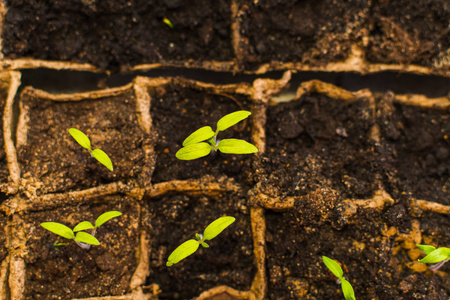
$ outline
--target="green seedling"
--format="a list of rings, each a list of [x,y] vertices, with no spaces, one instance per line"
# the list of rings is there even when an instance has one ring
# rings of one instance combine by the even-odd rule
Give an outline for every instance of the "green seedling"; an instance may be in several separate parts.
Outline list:
[[[84,133],[79,130],[74,128],[69,128],[69,132],[71,135],[81,146],[89,151],[91,155],[112,172],[113,170],[113,166],[111,161],[109,157],[105,152],[100,149],[91,150],[91,144],[89,139]]]
[[[418,244],[417,247],[423,251],[426,255],[423,259],[418,260],[419,262],[433,264],[433,265],[429,267],[430,270],[435,271],[442,267],[446,262],[450,260],[450,248],[445,247],[441,247],[436,249],[434,246],[428,245],[422,245]]]
[[[323,261],[326,266],[338,279],[338,283],[340,283],[344,296],[346,300],[356,300],[354,291],[350,283],[350,282],[347,281],[343,275],[343,271],[339,264],[334,260],[325,256],[322,256]]]
[[[214,238],[235,221],[236,218],[229,216],[219,218],[211,223],[207,227],[204,231],[203,235],[196,233],[196,239],[191,239],[185,242],[176,248],[170,255],[166,264],[169,267],[179,262],[185,258],[196,252],[201,244],[204,248],[208,248],[210,246],[204,241],[208,240],[212,240]]]
[[[174,25],[173,24],[168,18],[164,17],[163,20],[164,23],[172,29],[174,28]]]
[[[52,244],[50,245],[53,246],[53,247],[57,252],[61,251],[59,249],[59,247],[66,246],[69,244],[67,243],[59,242],[58,240],[56,241]]]
[[[217,123],[217,128],[215,133],[210,126],[205,126],[197,130],[187,137],[182,144],[184,147],[177,151],[176,157],[181,160],[192,160],[206,156],[212,152],[220,150],[222,153],[233,154],[249,154],[258,152],[258,149],[253,145],[243,140],[235,139],[230,139],[218,140],[217,137],[218,133],[225,130],[243,120],[247,118],[251,113],[248,111],[241,110],[243,111],[237,111],[224,116]]]
[[[110,211],[104,213],[97,218],[95,222],[95,226],[90,223],[91,222],[85,221],[81,222],[74,227],[73,230],[66,226],[62,224],[54,222],[44,222],[39,224],[44,228],[50,231],[67,239],[74,240],[81,248],[86,250],[90,249],[90,245],[100,245],[99,241],[95,237],[96,232],[97,228],[109,220],[115,217],[122,215],[122,213],[117,211]],[[64,246],[68,244],[57,241],[53,244],[56,247]],[[91,234],[85,232],[82,230],[89,230],[89,229],[93,230]]]

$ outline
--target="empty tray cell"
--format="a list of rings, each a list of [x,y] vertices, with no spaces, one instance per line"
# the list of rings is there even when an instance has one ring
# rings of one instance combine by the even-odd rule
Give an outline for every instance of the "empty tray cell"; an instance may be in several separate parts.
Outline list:
[[[362,4],[358,5],[356,1],[336,1],[332,0],[316,1],[301,1],[297,0],[277,1],[273,0],[261,1],[244,0],[239,2],[239,16],[240,42],[237,57],[241,59],[245,69],[252,69],[259,64],[278,63],[302,63],[312,65],[323,65],[331,62],[344,61],[349,55],[352,45],[356,40],[357,31],[362,29]]]
[[[400,64],[406,65],[413,64],[437,69],[441,69],[447,72],[450,70],[450,49],[449,28],[450,10],[448,0],[436,0],[431,2],[427,0],[409,1],[386,1],[378,0],[372,2],[370,15],[366,28],[368,28],[369,41],[365,49],[367,60],[371,63]]]
[[[27,57],[44,60],[67,61],[92,64],[103,69],[112,69],[117,71],[121,68],[142,64],[162,64],[172,61],[181,65],[189,60],[208,61],[233,61],[231,41],[231,17],[230,0],[219,0],[212,2],[208,0],[185,1],[173,0],[141,1],[80,1],[76,3],[69,0],[54,2],[40,1],[6,1],[7,10],[3,33],[3,52],[7,58],[13,59]]]
[[[25,230],[27,241],[27,254],[24,258],[26,265],[26,278],[24,295],[26,299],[67,299],[91,297],[121,295],[129,292],[131,278],[137,266],[136,251],[139,244],[139,206],[127,197],[117,195],[102,198],[108,204],[94,204],[63,208],[41,212],[32,212],[24,216]],[[68,240],[45,229],[39,225],[43,222],[57,222],[72,228],[80,222],[88,221],[94,224],[96,218],[108,211],[119,211],[123,214],[108,221],[97,228],[95,236],[101,244],[97,246],[92,246],[89,250],[85,250],[80,247],[72,240]],[[56,241],[67,243],[67,246],[55,246]],[[84,231],[92,234],[91,230]]]
[[[192,133],[203,126],[210,126],[215,132],[217,123],[224,115],[241,110],[250,110],[250,97],[233,92],[221,92],[212,88],[207,89],[180,81],[174,81],[169,84],[149,89],[151,99],[151,115],[155,130],[158,134],[158,140],[155,150],[157,157],[156,167],[152,178],[152,182],[160,182],[178,179],[182,180],[192,178],[196,179],[204,175],[235,177],[238,181],[242,175],[242,168],[245,162],[252,159],[253,154],[224,154],[219,151],[213,152],[207,156],[194,160],[186,161],[178,160],[175,155],[182,146],[183,141]],[[249,121],[250,117],[218,134],[219,140],[231,138],[241,139],[251,143],[251,126]]]
[[[339,199],[343,197],[358,198],[369,198],[377,188],[376,184],[378,171],[377,160],[373,145],[368,136],[373,124],[373,111],[370,107],[370,100],[365,98],[346,100],[330,97],[324,94],[314,92],[303,94],[300,98],[268,107],[266,159],[262,161],[267,178],[261,182],[261,192],[271,196],[306,196],[335,199]]]
[[[393,94],[387,94],[380,98],[377,114],[386,153],[386,163],[385,174],[390,183],[391,194],[395,197],[405,197],[401,194],[406,194],[408,198],[420,199],[437,202],[446,205],[450,205],[450,116],[448,108],[429,108],[397,102]]]
[[[157,284],[161,290],[160,299],[190,299],[213,287],[220,285],[226,285],[241,291],[249,291],[254,275],[253,243],[252,241],[250,219],[244,196],[233,193],[221,193],[215,196],[192,196],[180,193],[149,199],[145,199],[146,214],[144,223],[148,228],[150,243],[150,275],[147,279],[147,284]],[[173,266],[167,268],[166,263],[170,254],[181,244],[190,239],[195,239],[195,233],[202,234],[206,227],[213,221],[225,215],[235,217],[236,221],[211,241],[206,241],[210,247],[204,249],[201,245],[196,252]]]
[[[26,88],[20,96],[21,111],[18,129],[18,141],[17,145],[18,159],[23,177],[36,187],[37,193],[50,193],[80,190],[114,182],[135,183],[144,186],[150,182],[151,171],[153,167],[152,162],[149,158],[152,141],[151,134],[146,133],[139,124],[139,113],[137,107],[137,100],[131,88],[117,92],[101,91],[99,96],[98,92],[68,95],[57,95],[58,99],[42,91]],[[68,132],[69,128],[76,128],[85,133],[90,140],[92,150],[98,148],[104,151],[111,159],[113,166],[113,172],[109,171],[106,167],[98,162],[86,149],[82,148]]]

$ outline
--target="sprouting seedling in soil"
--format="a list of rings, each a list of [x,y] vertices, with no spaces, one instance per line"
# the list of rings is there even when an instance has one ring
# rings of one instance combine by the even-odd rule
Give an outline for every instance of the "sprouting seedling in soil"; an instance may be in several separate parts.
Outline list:
[[[173,24],[168,18],[164,17],[163,19],[163,23],[164,23],[169,27],[172,29],[174,28],[174,25]]]
[[[95,237],[96,232],[97,228],[109,220],[115,217],[122,215],[122,213],[117,211],[110,211],[104,213],[97,218],[95,222],[95,226],[90,223],[91,222],[85,221],[81,222],[74,227],[73,230],[66,226],[62,224],[54,222],[44,222],[39,224],[44,228],[50,231],[67,239],[74,240],[81,248],[86,250],[90,249],[90,245],[100,245],[99,241]],[[56,241],[53,245],[56,247],[64,246],[68,244]],[[88,230],[92,228],[92,233],[90,234],[83,231],[84,230]]]
[[[423,259],[417,260],[422,263],[427,263],[434,264],[428,268],[432,271],[436,271],[446,263],[446,262],[450,260],[450,248],[444,247],[437,248],[437,250],[434,246],[428,245],[422,245],[418,244],[417,247],[423,251],[426,255]]]
[[[91,144],[89,139],[84,133],[79,130],[74,128],[69,128],[69,132],[71,135],[81,146],[89,151],[93,157],[106,167],[112,172],[113,170],[113,166],[111,161],[109,157],[105,152],[100,149],[91,150]]]
[[[214,238],[235,221],[235,218],[230,216],[226,216],[217,219],[207,226],[207,227],[204,231],[203,235],[196,233],[196,239],[191,239],[185,242],[176,248],[170,255],[166,264],[169,267],[179,262],[185,258],[196,252],[200,245],[206,248],[210,247],[204,240],[211,240]]]
[[[323,261],[326,266],[338,279],[338,283],[340,283],[344,296],[346,300],[356,300],[354,291],[350,283],[350,282],[347,281],[343,275],[343,271],[339,264],[334,260],[325,256],[322,256]]]
[[[60,247],[69,245],[67,244],[69,243],[59,242],[58,240],[56,241],[52,244],[49,244],[58,252],[60,251],[59,248]]]
[[[247,118],[251,113],[248,111],[240,110],[242,111],[237,111],[224,116],[217,123],[217,128],[215,133],[210,126],[205,126],[197,130],[187,137],[182,144],[184,147],[177,151],[176,157],[181,160],[192,160],[206,156],[212,152],[212,150],[217,151],[219,150],[223,153],[232,154],[249,154],[258,152],[258,149],[253,145],[243,140],[237,139],[228,139],[218,140],[217,137],[218,133],[225,130],[243,120]]]

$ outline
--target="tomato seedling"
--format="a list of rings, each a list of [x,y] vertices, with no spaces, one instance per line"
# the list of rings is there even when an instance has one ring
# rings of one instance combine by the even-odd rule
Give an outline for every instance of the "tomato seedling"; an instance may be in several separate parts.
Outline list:
[[[111,161],[109,157],[105,152],[100,149],[91,150],[91,144],[89,139],[84,133],[79,130],[74,128],[69,128],[69,132],[74,139],[84,148],[88,150],[93,157],[106,167],[112,172],[113,170],[113,166]]]
[[[210,247],[204,240],[211,240],[214,238],[235,221],[235,218],[230,216],[225,216],[217,219],[207,226],[207,227],[204,231],[203,235],[196,233],[196,239],[191,239],[185,242],[176,248],[170,255],[166,264],[169,267],[177,263],[187,257],[196,252],[200,245],[206,248]]]
[[[81,248],[86,250],[90,249],[90,245],[100,245],[100,243],[95,237],[96,232],[97,228],[109,220],[115,217],[122,215],[122,213],[117,211],[110,211],[104,213],[97,218],[95,222],[95,226],[90,223],[91,222],[85,221],[81,222],[74,227],[73,230],[66,226],[62,224],[55,222],[44,222],[39,224],[44,228],[50,231],[67,239],[74,240]],[[53,245],[58,246],[64,246],[68,244],[64,243],[59,243],[58,241]],[[92,229],[92,234],[87,233],[82,230]]]
[[[249,154],[258,152],[258,149],[253,145],[243,140],[237,139],[228,139],[218,140],[217,137],[220,132],[225,130],[243,120],[247,118],[251,113],[248,111],[240,110],[242,111],[237,111],[224,116],[217,123],[217,128],[215,133],[210,126],[205,126],[195,131],[184,140],[182,144],[184,147],[177,151],[176,157],[181,160],[192,160],[206,156],[213,151],[218,151],[229,154]]]

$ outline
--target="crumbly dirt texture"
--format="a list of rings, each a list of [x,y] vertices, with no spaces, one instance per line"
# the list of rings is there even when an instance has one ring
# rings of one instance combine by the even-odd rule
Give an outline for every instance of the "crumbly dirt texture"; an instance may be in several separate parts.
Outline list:
[[[330,0],[321,1],[275,0],[257,1],[245,0],[240,2],[241,19],[240,24],[242,38],[248,39],[248,43],[241,44],[241,49],[246,69],[256,65],[273,61],[286,62],[290,61],[317,64],[344,60],[348,55],[352,43],[355,39],[358,31],[356,27],[362,23],[361,10],[365,4],[357,4],[353,2]]]
[[[324,194],[323,190],[328,190],[325,194],[334,195],[338,197],[364,198],[370,196],[374,188],[377,169],[377,155],[367,136],[367,132],[373,124],[373,110],[369,107],[367,99],[362,99],[355,102],[346,102],[317,94],[311,94],[297,100],[268,107],[267,148],[265,157],[261,160],[266,176],[262,178],[262,191],[272,196],[303,196],[312,193],[319,193]]]
[[[412,237],[417,225],[422,235],[421,243],[442,246],[449,245],[448,216],[421,214],[421,218],[413,217],[411,204],[413,199],[423,199],[448,204],[449,165],[447,156],[449,148],[447,127],[448,112],[432,108],[420,108],[394,103],[394,96],[389,93],[378,97],[376,108],[365,98],[349,102],[310,92],[297,100],[268,107],[267,152],[260,160],[252,161],[254,169],[249,179],[259,184],[259,192],[272,197],[278,197],[281,205],[289,196],[294,198],[294,206],[281,213],[267,211],[267,246],[269,299],[338,299],[342,295],[333,275],[325,269],[320,256],[325,255],[337,260],[342,264],[346,278],[350,280],[358,297],[388,299],[446,299],[449,293],[447,273],[413,272],[419,267],[415,261],[424,256],[415,246]],[[386,189],[398,202],[386,209],[358,209],[351,218],[343,218],[346,212],[342,201],[346,199],[368,199],[379,189]],[[380,124],[380,142],[375,142],[368,137],[374,124]],[[443,271],[448,273],[448,266],[444,266]]]
[[[289,102],[272,103],[267,107],[266,152],[255,155],[217,155],[189,162],[177,161],[175,154],[184,139],[195,130],[208,124],[213,127],[224,114],[250,108],[253,100],[242,94],[227,94],[200,87],[192,82],[178,79],[157,87],[148,87],[151,103],[150,111],[155,138],[143,134],[136,120],[135,104],[131,92],[115,97],[71,103],[58,103],[36,98],[25,89],[20,100],[30,108],[30,126],[26,148],[19,148],[19,159],[26,179],[31,175],[45,183],[37,193],[78,190],[118,180],[76,143],[61,127],[77,127],[87,133],[95,147],[109,149],[121,180],[138,180],[156,184],[174,180],[198,179],[211,176],[221,183],[225,176],[242,186],[240,192],[209,194],[174,192],[151,197],[153,187],[143,185],[148,192],[138,204],[127,198],[102,199],[111,205],[84,204],[76,208],[64,208],[41,212],[21,212],[26,224],[28,255],[24,257],[27,265],[26,299],[70,299],[78,297],[117,295],[128,293],[130,278],[136,266],[135,253],[140,228],[148,234],[149,275],[144,286],[145,292],[158,285],[161,299],[190,299],[215,286],[226,285],[241,291],[248,291],[256,274],[249,211],[262,195],[276,199],[278,205],[291,203],[281,211],[266,210],[266,259],[269,299],[337,299],[343,296],[333,276],[320,261],[322,254],[337,260],[342,264],[347,279],[353,284],[357,297],[386,299],[447,299],[449,294],[448,264],[434,274],[416,260],[425,256],[416,247],[416,243],[449,246],[449,216],[418,210],[414,204],[415,198],[448,205],[449,163],[448,110],[416,107],[400,103],[401,98],[390,93],[380,94],[358,93],[359,97],[338,99],[331,93],[306,92]],[[73,243],[57,251],[51,244],[58,238],[38,225],[45,221],[57,221],[73,227],[81,220],[94,220],[100,213],[114,208],[129,216],[118,218],[99,230],[100,246],[84,252]],[[182,243],[200,233],[214,220],[224,215],[236,216],[236,222],[209,243],[210,249],[199,248],[196,253],[170,268],[165,265],[171,252]],[[152,178],[128,171],[141,163],[146,140],[155,144],[156,165]],[[238,138],[250,141],[253,122],[247,120],[220,134],[220,138]],[[360,204],[384,189],[394,199],[384,207],[372,208]],[[124,155],[123,145],[132,145]]]
[[[434,109],[424,109],[412,106],[394,103],[393,94],[387,94],[380,98],[380,104],[377,110],[378,121],[384,141],[381,147],[386,154],[388,168],[385,171],[387,181],[386,184],[393,195],[399,198],[404,197],[405,192],[410,197],[417,199],[425,199],[444,204],[450,206],[450,116],[449,111]]]
[[[242,167],[245,161],[251,160],[251,155],[236,155],[224,154],[218,151],[203,158],[190,161],[181,161],[176,158],[175,154],[182,146],[183,141],[196,130],[204,126],[210,126],[215,132],[217,123],[224,115],[240,110],[250,110],[250,101],[248,97],[236,94],[219,94],[200,90],[196,88],[175,83],[149,90],[152,99],[151,104],[151,115],[155,129],[158,134],[158,141],[155,149],[157,157],[157,162],[152,178],[153,183],[178,179],[197,179],[205,175],[211,175],[217,177],[224,175],[238,179],[242,176]],[[244,120],[239,123],[218,134],[218,139],[235,138],[251,142],[249,120]]]
[[[169,61],[205,60],[232,61],[231,30],[231,17],[230,0],[217,0],[213,2],[206,0],[187,1],[177,0],[168,0],[144,1],[140,0],[126,1],[122,0],[110,1],[47,1],[31,0],[23,1],[9,0],[5,2],[8,8],[3,33],[3,51],[7,58],[29,57],[47,60],[59,60],[90,63],[100,68],[118,71],[122,68],[139,64],[158,63]],[[170,20],[174,29],[163,22],[164,17]]]
[[[177,194],[150,199],[146,199],[146,214],[144,225],[148,227],[152,252],[150,256],[150,275],[147,279],[148,284],[157,283],[161,289],[160,299],[191,299],[201,292],[218,285],[226,285],[239,290],[249,290],[254,274],[253,251],[253,244],[251,235],[250,218],[246,202],[245,196],[237,194],[228,194],[224,193],[214,197],[200,196],[191,196],[183,194]],[[196,253],[170,268],[166,267],[167,258],[180,244],[190,239],[195,239],[195,233],[202,234],[204,229],[213,221],[225,215],[236,217],[236,221],[215,238],[207,242],[210,247],[204,249],[201,245]]]
[[[136,268],[136,248],[139,242],[139,210],[137,205],[127,198],[116,196],[117,200],[111,204],[85,205],[78,207],[68,207],[50,211],[31,213],[25,216],[28,254],[25,258],[26,268],[26,282],[25,299],[68,299],[100,296],[121,295],[129,292],[130,279]],[[96,218],[103,213],[112,210],[122,211],[123,215],[112,219],[101,226],[97,231],[96,236],[100,243],[100,246],[93,246],[87,251],[80,248],[75,242],[67,240],[44,229],[38,224],[49,221],[61,223],[71,228],[83,221],[94,223]],[[68,246],[54,248],[53,243],[57,240],[61,242],[67,242]]]
[[[403,64],[414,64],[442,68],[446,70],[450,70],[450,29],[449,25],[450,13],[450,3],[445,0],[437,0],[431,1],[427,0],[407,1],[376,0],[372,2],[371,12],[366,26],[369,30],[369,42],[365,50],[369,62]]]
[[[336,278],[325,266],[322,261],[322,254],[338,261],[343,269],[345,278],[353,285],[357,299],[433,299],[438,300],[447,298],[450,292],[448,276],[427,271],[426,273],[414,272],[406,266],[412,266],[411,250],[399,249],[397,239],[400,233],[390,237],[383,237],[383,230],[391,225],[401,232],[410,232],[411,220],[407,213],[395,214],[392,210],[405,210],[404,205],[400,204],[384,212],[370,210],[358,214],[353,224],[341,229],[336,228],[329,223],[314,222],[305,226],[302,216],[295,209],[282,213],[267,213],[267,257],[269,292],[269,299],[339,299],[343,297],[340,287],[336,282]],[[438,245],[448,245],[450,241],[448,233],[448,217],[437,215],[426,215],[421,229],[425,241]],[[392,215],[396,215],[395,224],[391,223]],[[448,264],[442,269],[448,271]]]
[[[450,6],[446,0],[391,1],[387,0],[363,1],[355,0],[347,1],[327,0],[313,1],[291,0],[269,0],[259,1],[245,0],[240,2],[240,11],[239,18],[241,41],[238,57],[244,69],[252,69],[263,63],[280,62],[298,62],[311,65],[318,65],[345,60],[349,54],[353,44],[362,49],[363,55],[370,63],[401,64],[412,64],[449,70],[449,62],[450,32],[448,26],[450,15]]]
[[[131,91],[118,96],[108,97],[98,100],[88,100],[77,102],[56,102],[37,98],[33,93],[23,93],[21,101],[29,108],[28,114],[29,118],[26,144],[18,149],[18,159],[22,169],[23,178],[33,177],[44,184],[37,192],[42,193],[62,192],[83,189],[113,182],[137,180],[143,185],[149,182],[151,174],[143,167],[151,162],[145,160],[144,148],[153,142],[152,136],[144,132],[138,124],[135,99]],[[90,155],[89,151],[81,147],[67,131],[71,128],[76,128],[85,133],[91,141],[91,149],[99,148],[109,155],[115,171],[111,172]]]
[[[7,165],[4,137],[3,126],[0,126],[0,182],[3,183],[7,183],[8,181],[9,173]],[[6,100],[7,96],[6,90],[2,88],[0,88],[0,94],[1,98],[0,103],[0,119],[3,120],[3,114]]]
[[[252,70],[263,64],[274,62],[297,62],[317,66],[345,60],[349,55],[354,44],[361,49],[364,57],[371,63],[400,64],[415,64],[447,71],[450,67],[449,59],[450,35],[448,24],[450,17],[450,6],[446,0],[393,1],[389,0],[362,1],[356,0],[345,1],[331,0],[310,1],[296,0],[236,0],[237,11],[232,15],[232,0],[199,0],[187,2],[182,0],[128,1],[74,1],[6,0],[7,11],[3,33],[3,53],[10,59],[29,57],[39,59],[90,63],[100,68],[115,71],[124,71],[133,65],[159,63],[201,65],[205,61],[238,62],[240,70]],[[237,49],[233,50],[233,21],[239,30],[236,37]],[[173,28],[164,22],[165,17],[173,24]]]

